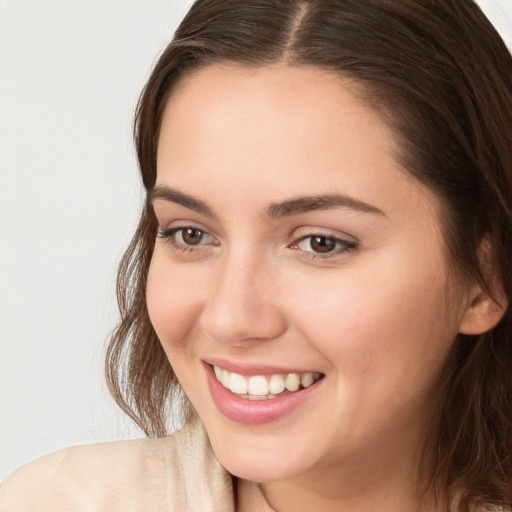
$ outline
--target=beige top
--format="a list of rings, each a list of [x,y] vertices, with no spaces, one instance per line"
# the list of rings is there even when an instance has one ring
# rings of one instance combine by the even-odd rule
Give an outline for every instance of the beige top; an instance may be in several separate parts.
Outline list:
[[[7,478],[0,489],[0,512],[207,512],[234,512],[235,508],[232,478],[214,457],[204,430],[198,421],[191,419],[183,429],[171,436],[159,439],[145,439],[104,443],[73,447],[41,458],[20,468]]]

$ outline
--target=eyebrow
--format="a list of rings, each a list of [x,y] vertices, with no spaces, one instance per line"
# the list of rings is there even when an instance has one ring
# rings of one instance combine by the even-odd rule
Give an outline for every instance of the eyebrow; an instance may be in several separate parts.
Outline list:
[[[148,196],[148,203],[152,204],[157,200],[163,200],[175,203],[183,206],[194,211],[210,217],[214,216],[211,208],[204,202],[170,187],[162,186],[158,186],[151,190]]]
[[[272,203],[267,209],[266,213],[272,219],[284,217],[320,210],[326,210],[343,207],[362,212],[386,216],[380,209],[370,204],[344,194],[326,194],[322,195],[303,196],[277,203]],[[213,210],[204,202],[189,195],[172,188],[165,186],[157,186],[148,194],[148,203],[151,204],[157,200],[164,200],[178,204],[199,213],[210,217],[214,216]]]
[[[270,218],[277,218],[299,214],[317,210],[327,210],[342,207],[366,213],[375,214],[386,216],[380,209],[370,204],[344,194],[326,194],[324,195],[319,195],[300,197],[282,202],[273,204],[267,209],[267,213]]]

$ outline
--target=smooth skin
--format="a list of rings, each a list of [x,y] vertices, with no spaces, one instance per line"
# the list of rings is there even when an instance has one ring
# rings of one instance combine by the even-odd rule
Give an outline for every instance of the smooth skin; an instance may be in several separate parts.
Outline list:
[[[156,187],[166,192],[153,202],[160,229],[148,277],[147,299],[150,318],[180,383],[205,426],[217,457],[230,473],[247,481],[240,485],[239,510],[250,510],[258,492],[276,511],[412,511],[419,506],[416,483],[419,455],[443,364],[458,332],[473,334],[492,328],[501,315],[477,286],[462,290],[454,281],[441,231],[437,198],[398,164],[396,139],[376,111],[363,104],[353,93],[355,85],[321,69],[280,64],[258,68],[214,65],[187,76],[167,102],[159,138]],[[240,424],[223,416],[211,398],[202,361],[215,358],[243,365],[273,365],[323,373],[313,397],[280,419],[257,425]],[[301,197],[337,196],[330,208],[318,209],[318,201],[289,202]],[[424,510],[433,510],[427,498]]]

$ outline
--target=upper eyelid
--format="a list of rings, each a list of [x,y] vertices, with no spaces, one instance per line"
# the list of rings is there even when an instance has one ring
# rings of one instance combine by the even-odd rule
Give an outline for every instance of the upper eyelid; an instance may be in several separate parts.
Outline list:
[[[214,238],[218,238],[216,234],[213,233],[211,229],[205,227],[201,222],[197,222],[189,219],[175,219],[171,221],[167,222],[159,222],[157,217],[157,227],[158,231],[168,231],[182,229],[191,228],[200,230]]]
[[[351,240],[347,239],[350,237],[347,237],[331,235],[323,233],[311,233],[297,238],[295,243],[311,238],[315,238],[316,237],[329,239],[346,243],[355,244],[358,242]]]
[[[188,244],[177,241],[174,237],[175,237],[176,233],[182,230],[186,230],[188,228],[196,229],[201,232],[206,236],[213,240],[216,243],[209,242],[209,244],[214,245],[218,245],[219,243],[217,238],[213,235],[207,231],[201,228],[187,224],[189,225],[171,227],[167,228],[163,228],[159,227],[157,231],[157,236],[165,241],[172,243],[172,245],[179,246],[188,247],[192,249],[196,248],[197,249],[204,245],[208,245],[208,243],[202,244]]]
[[[317,237],[329,239],[338,242],[347,247],[358,247],[359,243],[355,241],[348,240],[345,238],[334,236],[330,236],[322,234],[317,233],[315,234],[311,234],[300,237],[295,240],[289,247],[298,247],[300,243],[308,239],[311,239]]]
[[[200,224],[192,221],[186,220],[181,221],[179,220],[174,220],[167,223],[163,222],[163,223],[158,222],[158,228],[162,230],[184,229],[189,228],[198,229],[207,232],[207,230],[203,228]]]
[[[295,239],[296,242],[305,238],[317,236],[325,237],[356,244],[359,244],[359,239],[352,235],[345,232],[341,232],[335,229],[328,228],[324,228],[308,226],[302,226],[297,228],[292,232],[291,237]]]
[[[171,226],[164,228],[160,226],[158,228],[158,233],[164,233],[168,234],[175,233],[179,231],[188,229],[192,229],[200,231],[205,235],[215,239],[217,238],[207,230],[203,228],[189,223],[190,224],[175,226]]]

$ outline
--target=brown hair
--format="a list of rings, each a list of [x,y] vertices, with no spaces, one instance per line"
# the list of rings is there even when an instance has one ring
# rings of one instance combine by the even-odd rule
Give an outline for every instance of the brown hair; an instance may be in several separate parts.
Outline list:
[[[434,191],[443,206],[443,229],[450,256],[459,275],[479,282],[491,294],[489,271],[482,268],[476,251],[485,235],[492,249],[489,266],[502,283],[505,295],[512,298],[512,57],[499,36],[473,0],[196,0],[158,61],[141,96],[136,114],[135,137],[142,179],[147,192],[155,186],[156,158],[160,122],[166,101],[181,78],[196,69],[225,61],[249,67],[282,61],[294,65],[315,65],[353,79],[361,86],[365,100],[378,109],[397,137],[402,152],[397,156],[413,176]],[[445,370],[444,389],[435,412],[421,464],[431,489],[444,496],[457,487],[465,490],[467,501],[482,502],[512,507],[512,317],[509,309],[495,329],[481,336],[458,336]],[[165,435],[169,403],[180,388],[149,320],[145,300],[146,278],[155,240],[156,224],[152,209],[146,205],[134,237],[120,265],[117,290],[122,319],[109,344],[106,363],[108,385],[117,402],[148,435]]]

